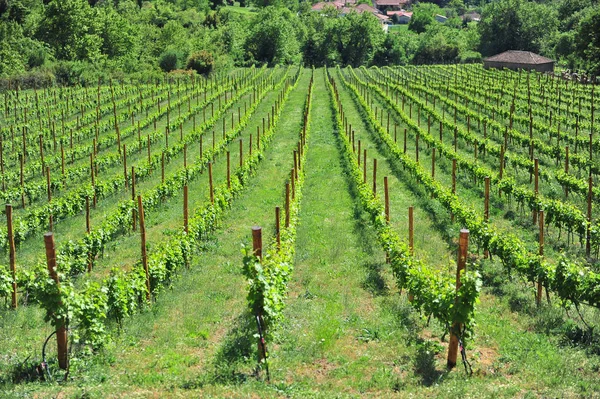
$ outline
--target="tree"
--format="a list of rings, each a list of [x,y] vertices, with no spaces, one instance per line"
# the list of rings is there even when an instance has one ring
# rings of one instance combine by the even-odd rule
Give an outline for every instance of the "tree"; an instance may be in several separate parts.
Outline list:
[[[546,5],[518,0],[500,0],[491,3],[485,8],[482,14],[482,19],[478,26],[481,36],[481,52],[485,55],[490,55],[509,50],[523,50],[539,52],[542,47],[544,40],[557,31],[558,19],[554,9]]]
[[[271,7],[266,7],[255,17],[245,44],[246,51],[250,54],[253,60],[270,64],[289,64],[300,60],[300,45],[297,37],[298,33],[297,28],[298,18],[287,9]]]
[[[408,29],[413,31],[417,33],[423,33],[427,28],[430,25],[434,22],[433,16],[442,11],[434,4],[422,3],[417,5],[413,9],[413,14],[411,19],[409,23]]]
[[[99,56],[102,39],[95,34],[97,26],[96,14],[85,0],[53,0],[47,6],[37,33],[38,38],[51,46],[57,58],[66,60],[83,59],[94,59]]]
[[[596,8],[590,8],[586,15],[582,20],[577,31],[575,40],[577,53],[583,60],[586,68],[592,75],[600,75],[600,8],[594,7]]]
[[[345,65],[350,65],[354,67],[369,64],[372,60],[376,50],[383,42],[385,37],[385,33],[376,17],[370,13],[364,13],[360,14],[352,12],[341,19],[337,34],[338,51],[341,57],[341,62]]]
[[[187,65],[187,69],[191,69],[195,71],[200,74],[209,74],[213,70],[214,64],[214,59],[213,55],[209,52],[203,50],[199,52],[193,54],[188,58]]]

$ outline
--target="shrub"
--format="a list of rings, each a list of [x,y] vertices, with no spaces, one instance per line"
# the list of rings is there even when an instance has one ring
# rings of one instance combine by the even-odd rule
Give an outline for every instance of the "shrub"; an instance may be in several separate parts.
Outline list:
[[[180,69],[181,65],[180,64],[180,60],[182,57],[181,53],[175,50],[170,49],[163,52],[160,56],[159,61],[159,65],[161,69],[165,72],[169,72],[176,69]]]
[[[187,69],[191,69],[195,71],[200,74],[209,74],[213,70],[214,64],[214,59],[213,55],[209,52],[205,51],[201,51],[192,54],[189,58],[187,62]]]

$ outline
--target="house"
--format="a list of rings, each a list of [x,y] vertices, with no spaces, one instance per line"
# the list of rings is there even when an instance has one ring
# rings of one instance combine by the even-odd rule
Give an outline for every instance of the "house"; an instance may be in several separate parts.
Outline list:
[[[413,13],[402,10],[400,11],[387,11],[387,15],[396,20],[398,24],[407,24],[410,22]]]
[[[400,10],[409,3],[409,0],[373,0],[373,4],[375,8],[376,8],[383,13],[390,10]]]
[[[374,15],[381,14],[381,12],[376,8],[370,6],[366,4],[361,4],[357,6],[356,5],[355,9],[358,13],[367,12],[373,13]]]
[[[338,0],[330,2],[319,2],[313,5],[311,8],[314,11],[321,11],[326,7],[332,7],[338,10],[340,10],[345,7],[348,3],[348,1]]]
[[[523,69],[524,70],[533,70],[539,72],[553,72],[554,68],[554,61],[550,59],[528,51],[509,50],[504,52],[484,59],[484,69],[495,68],[501,69],[504,68],[515,70]]]
[[[448,18],[445,16],[438,14],[437,13],[434,17],[435,20],[440,23],[444,23],[446,22]]]
[[[467,12],[460,17],[463,21],[469,21],[480,22],[481,18],[481,15],[478,13],[474,11],[469,11],[471,12]]]

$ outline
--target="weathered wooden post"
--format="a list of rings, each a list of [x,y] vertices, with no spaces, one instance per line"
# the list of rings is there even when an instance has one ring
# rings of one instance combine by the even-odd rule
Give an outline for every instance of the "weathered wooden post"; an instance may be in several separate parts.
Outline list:
[[[68,367],[67,329],[66,328],[67,320],[62,318],[56,320],[56,327],[57,347],[59,367],[65,371]],[[44,234],[45,250],[46,254],[47,266],[50,276],[54,281],[57,287],[59,297],[60,295],[60,284],[58,275],[56,269],[56,254],[53,233],[49,232],[49,233]],[[59,306],[62,305],[62,300],[59,299]]]
[[[7,232],[8,236],[9,252],[9,261],[12,279],[12,286],[11,307],[15,310],[17,307],[17,288],[16,271],[16,267],[15,252],[16,254],[14,239],[12,210],[12,205],[6,203]]]
[[[459,247],[457,264],[456,283],[456,291],[458,292],[461,286],[461,271],[466,270],[466,262],[468,254],[468,248],[469,230],[465,229],[461,229],[459,239]],[[447,366],[450,369],[456,366],[458,350],[459,338],[456,334],[461,335],[462,323],[454,322],[451,328],[449,345],[448,349]]]

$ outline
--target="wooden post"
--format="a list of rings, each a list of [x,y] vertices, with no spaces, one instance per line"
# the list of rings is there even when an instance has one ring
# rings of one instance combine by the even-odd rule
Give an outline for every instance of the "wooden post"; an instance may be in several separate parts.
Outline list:
[[[10,253],[9,257],[10,267],[12,279],[12,286],[11,307],[16,310],[17,306],[17,290],[16,269],[15,252],[16,254],[14,239],[12,211],[12,205],[6,204],[7,231],[8,235],[9,253]]]
[[[125,183],[124,184],[126,189],[128,186],[127,165],[127,159],[126,148],[126,144],[123,144],[123,159],[124,175],[124,179]]]
[[[188,186],[186,183],[183,188],[183,210],[184,226],[184,230],[187,235],[189,233],[188,222]]]
[[[187,169],[187,143],[184,143],[183,153],[184,157],[184,169]]]
[[[367,165],[366,161],[367,157],[367,151],[365,148],[363,151],[363,181],[366,185],[367,179]]]
[[[565,149],[565,163],[564,167],[565,171],[565,174],[568,174],[569,170],[569,146],[566,146]],[[568,198],[568,187],[566,184],[564,188],[565,194],[565,198]]]
[[[90,205],[89,196],[86,196],[86,234],[89,234],[91,230],[90,211]],[[89,273],[90,271],[91,273],[93,264],[92,260],[91,253],[88,253],[88,267],[87,269]]]
[[[243,142],[241,138],[239,141],[239,167],[241,168],[243,165]]]
[[[359,167],[361,164],[361,140],[358,140],[358,147],[357,160]]]
[[[540,209],[539,214],[539,255],[542,256],[544,255],[544,211]],[[543,287],[542,283],[539,279],[537,285],[536,301],[536,305],[539,306],[541,305],[542,291]]]
[[[279,249],[281,245],[280,234],[280,208],[278,205],[275,209],[275,224],[276,234],[277,248]]]
[[[135,186],[136,182],[135,175],[135,168],[133,165],[131,168],[131,178],[132,182],[131,187],[131,195],[132,201],[136,202],[135,201],[136,195],[136,190]],[[136,230],[137,222],[136,213],[135,208],[132,213],[132,230],[134,231]]]
[[[49,232],[49,233],[44,234],[44,238],[47,266],[50,276],[54,281],[58,290],[59,302],[62,306],[62,300],[60,300],[60,284],[58,275],[56,269],[56,254],[53,233]],[[59,367],[65,371],[68,367],[68,355],[67,338],[66,319],[58,319],[57,321],[56,327],[57,347]]]
[[[228,151],[226,152],[227,166],[227,185],[228,189],[231,189],[230,170],[230,151]]]
[[[146,290],[147,288],[146,296],[146,300],[149,301],[151,300],[151,291],[150,278],[147,259],[146,244],[146,235],[144,213],[143,204],[141,195],[138,195],[137,199],[138,201],[138,211],[140,222],[141,246],[142,264],[145,272],[146,280]]]
[[[212,162],[209,162],[208,164],[209,176],[209,181],[210,199],[211,203],[215,204],[214,203],[214,192],[213,179],[212,166]]]
[[[405,128],[404,131],[404,142],[403,151],[405,155],[407,151],[407,128]]]
[[[45,164],[44,160],[43,141],[43,137],[40,133],[39,137],[39,141],[40,155],[41,161],[42,175],[43,173],[44,168]]]
[[[414,255],[414,207],[410,206],[408,210],[408,219],[409,241],[409,248],[411,255]]]
[[[261,227],[257,226],[253,226],[252,228],[253,250],[253,255],[259,258],[260,259],[262,259],[262,231]]]
[[[432,179],[435,179],[435,165],[436,153],[436,149],[434,146],[432,149],[432,158],[431,173]]]
[[[416,162],[419,163],[419,133],[417,133],[416,136],[416,148],[415,146],[416,152]]]
[[[290,183],[286,181],[285,189],[286,193],[285,204],[285,227],[288,228],[290,223]]]
[[[151,162],[151,143],[150,134],[148,134],[147,139],[147,151],[148,163],[150,166]]]
[[[46,169],[47,190],[48,203],[50,203],[52,199],[51,183],[50,170],[49,166],[47,166]],[[51,212],[50,211],[49,218],[49,230],[53,232],[53,216]]]
[[[388,177],[384,175],[384,196],[385,214],[386,220],[389,224],[390,220],[390,215],[389,196]]]
[[[593,182],[591,174],[588,179],[588,184],[587,207],[587,220],[588,224],[586,230],[586,256],[590,258],[591,252],[591,235],[592,215],[592,211],[593,189]]]
[[[456,280],[456,292],[461,288],[461,271],[466,269],[466,262],[468,254],[468,250],[469,230],[465,229],[461,229],[460,233]],[[448,350],[447,367],[450,369],[456,366],[458,350],[459,338],[456,334],[460,334],[462,329],[462,324],[454,322],[450,332],[450,338]]]
[[[161,154],[161,182],[164,183],[165,181],[165,155],[164,150]]]
[[[377,193],[376,194],[376,190],[377,184],[376,186],[377,180],[376,176],[377,174],[377,159],[373,159],[373,180],[372,184],[373,192],[373,196],[376,197]]]
[[[484,203],[484,218],[486,222],[486,224],[489,220],[489,208],[490,186],[490,177],[485,177],[485,182]],[[484,252],[484,257],[486,260],[489,256],[489,251],[486,249]]]
[[[21,200],[22,208],[25,209],[25,205],[24,184],[24,162],[23,155],[19,153],[20,169],[20,176],[21,196]]]
[[[291,190],[292,199],[296,198],[295,197],[295,171],[293,167],[291,170],[290,176]]]
[[[534,190],[536,198],[537,198],[539,186],[538,176],[539,178],[538,172],[539,166],[539,162],[538,158],[534,158]],[[537,224],[537,217],[538,215],[537,204],[533,210],[533,225]]]

